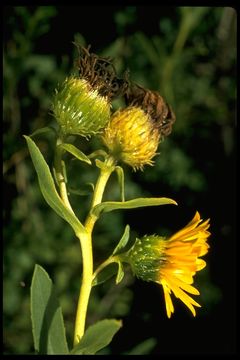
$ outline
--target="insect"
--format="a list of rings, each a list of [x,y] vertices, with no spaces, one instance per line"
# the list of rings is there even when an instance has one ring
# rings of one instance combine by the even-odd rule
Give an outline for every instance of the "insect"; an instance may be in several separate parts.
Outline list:
[[[172,126],[176,119],[175,115],[169,104],[165,102],[163,98],[158,92],[149,90],[142,87],[134,83],[131,87],[129,87],[125,95],[125,98],[128,106],[139,106],[150,115],[151,118],[159,129],[162,136],[168,136],[172,130]]]

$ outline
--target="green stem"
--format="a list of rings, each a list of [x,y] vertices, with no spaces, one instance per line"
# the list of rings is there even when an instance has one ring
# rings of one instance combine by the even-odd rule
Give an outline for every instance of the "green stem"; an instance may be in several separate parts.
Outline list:
[[[107,266],[112,263],[117,262],[117,256],[113,256],[111,257],[110,257],[98,266],[98,267],[95,271],[93,275],[93,281],[99,273]]]
[[[77,234],[80,241],[82,252],[83,266],[82,281],[80,291],[75,322],[74,341],[74,347],[78,344],[84,334],[87,311],[89,299],[91,291],[92,283],[93,265],[92,242],[92,238],[91,233],[87,232],[86,234]]]
[[[91,205],[91,208],[88,216],[86,220],[85,225],[86,229],[91,233],[95,224],[97,217],[90,212],[93,208],[93,207],[101,203],[106,184],[111,174],[114,170],[115,168],[114,164],[114,160],[111,156],[107,157],[105,162],[101,168],[100,174],[96,184]]]
[[[96,184],[90,209],[89,214],[86,220],[85,224],[86,234],[76,234],[80,240],[82,250],[83,266],[83,270],[82,281],[78,303],[75,323],[74,342],[74,347],[78,344],[84,334],[85,326],[88,304],[92,286],[93,274],[93,265],[92,242],[92,233],[94,225],[97,219],[97,217],[91,213],[92,208],[97,204],[101,203],[104,191],[108,180],[111,174],[114,170],[114,160],[109,156],[101,169],[99,177]]]
[[[62,155],[63,151],[62,150],[58,145],[62,143],[62,141],[59,137],[59,139],[57,139],[55,154],[54,163],[56,176],[59,187],[59,189],[60,195],[63,201],[67,208],[73,212],[71,205],[68,198],[66,184],[66,180],[64,176],[64,170],[65,164],[63,160],[62,159]]]

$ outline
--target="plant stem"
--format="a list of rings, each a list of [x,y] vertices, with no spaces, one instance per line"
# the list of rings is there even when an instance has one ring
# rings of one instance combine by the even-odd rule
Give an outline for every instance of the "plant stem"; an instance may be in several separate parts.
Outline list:
[[[97,217],[91,213],[92,208],[98,204],[101,203],[104,191],[108,180],[111,174],[115,170],[113,158],[108,157],[105,162],[101,168],[100,174],[96,184],[94,192],[90,210],[85,223],[86,234],[76,234],[80,240],[82,250],[83,268],[82,282],[80,292],[77,309],[76,319],[75,323],[74,342],[74,347],[78,344],[84,334],[87,311],[88,304],[91,291],[93,276],[93,265],[92,242],[92,233],[94,225],[97,219]]]
[[[74,341],[74,347],[78,344],[84,334],[86,318],[88,305],[92,284],[93,265],[92,242],[91,233],[87,232],[86,234],[79,234],[77,235],[80,241],[82,251],[83,267],[82,280],[77,308],[76,318],[75,322]]]
[[[114,163],[114,159],[113,158],[109,156],[106,160],[104,164],[101,168],[100,174],[96,184],[91,205],[91,208],[86,220],[85,225],[87,231],[92,232],[95,223],[97,219],[97,217],[90,212],[93,208],[93,207],[101,203],[106,184],[111,174],[115,169]]]
[[[93,281],[99,273],[100,272],[107,266],[112,263],[117,262],[117,256],[113,256],[109,258],[99,265],[97,269],[95,271],[93,275]]]
[[[64,203],[68,209],[72,212],[73,212],[71,205],[68,198],[66,184],[66,180],[64,176],[64,170],[63,170],[65,165],[63,160],[62,159],[62,150],[58,145],[62,143],[62,140],[59,138],[57,141],[56,146],[54,162],[56,177],[58,182],[60,195]]]

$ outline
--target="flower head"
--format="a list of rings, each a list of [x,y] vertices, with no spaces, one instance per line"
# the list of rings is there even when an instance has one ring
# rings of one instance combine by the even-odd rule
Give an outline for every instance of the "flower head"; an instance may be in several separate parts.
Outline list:
[[[200,258],[208,252],[209,245],[207,244],[207,240],[210,234],[207,230],[209,227],[209,219],[203,222],[197,211],[192,221],[183,228],[167,239],[156,235],[149,236],[145,236],[141,239],[137,239],[134,245],[129,251],[125,260],[130,263],[132,269],[136,276],[146,281],[153,281],[162,285],[165,299],[167,316],[170,318],[174,310],[171,296],[171,292],[184,303],[190,310],[195,317],[196,314],[194,306],[201,307],[189,294],[195,295],[199,295],[199,291],[193,286],[193,276],[206,266],[206,262]]]
[[[171,133],[172,125],[175,120],[175,116],[170,107],[157,92],[149,90],[137,85],[128,85],[125,90],[125,97],[128,107],[122,110],[117,111],[112,117],[103,134],[103,141],[111,153],[117,160],[121,160],[135,169],[142,169],[146,165],[153,165],[153,157],[157,154],[157,150],[159,143],[163,138]]]
[[[135,170],[138,169],[142,169],[144,165],[152,165],[153,163],[152,158],[156,155],[156,151],[159,143],[160,135],[158,130],[149,115],[139,107],[128,107],[114,113],[110,121],[105,129],[102,137],[105,144],[113,156],[118,160],[120,160],[129,165]]]
[[[56,92],[53,103],[53,113],[59,124],[64,135],[65,134],[73,134],[87,137],[99,133],[109,120],[110,118],[110,105],[107,99],[99,94],[97,90],[93,90],[89,85],[86,80],[72,77],[66,79]]]

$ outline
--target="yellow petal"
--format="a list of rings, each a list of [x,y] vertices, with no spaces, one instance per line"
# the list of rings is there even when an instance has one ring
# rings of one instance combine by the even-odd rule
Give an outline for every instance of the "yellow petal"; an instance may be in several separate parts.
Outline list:
[[[172,313],[174,313],[174,309],[170,294],[170,290],[164,281],[163,280],[162,287],[163,287],[165,302],[167,315],[169,319],[170,318]]]
[[[173,279],[167,278],[165,279],[168,285],[173,292],[176,297],[178,298],[189,308],[193,315],[194,317],[196,314],[196,312],[193,306],[194,305],[198,307],[201,307],[201,305],[199,304],[188,295],[176,285],[175,285],[174,281],[171,280]]]
[[[202,259],[197,259],[197,264],[196,262],[197,266],[197,271],[199,271],[203,269],[206,265],[206,262]]]

